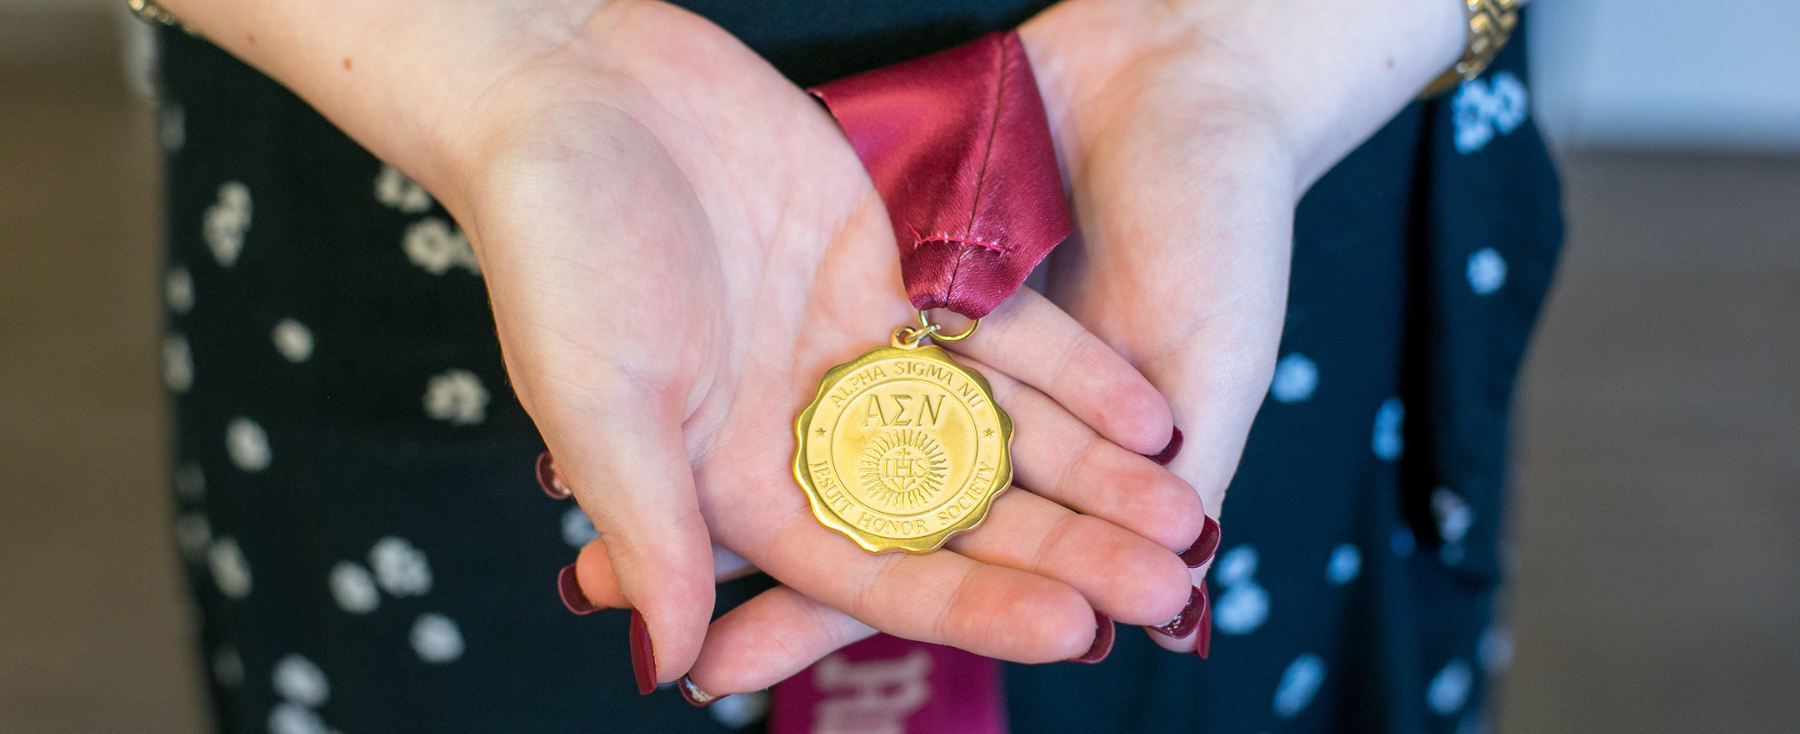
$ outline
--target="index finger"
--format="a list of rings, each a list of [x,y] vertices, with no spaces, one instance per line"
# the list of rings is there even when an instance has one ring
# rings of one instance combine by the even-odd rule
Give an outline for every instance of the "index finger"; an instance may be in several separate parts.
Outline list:
[[[987,364],[1043,392],[1104,437],[1134,453],[1156,455],[1172,444],[1174,424],[1170,405],[1140,371],[1041,294],[1023,288],[982,319],[980,328],[966,340],[944,346]]]

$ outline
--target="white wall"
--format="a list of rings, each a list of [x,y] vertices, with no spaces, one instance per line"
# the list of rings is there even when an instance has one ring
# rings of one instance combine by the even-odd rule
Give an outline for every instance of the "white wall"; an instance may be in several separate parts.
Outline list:
[[[1645,147],[1800,151],[1800,3],[1789,0],[1535,0],[1531,13],[1536,114],[1548,134],[1560,147]]]

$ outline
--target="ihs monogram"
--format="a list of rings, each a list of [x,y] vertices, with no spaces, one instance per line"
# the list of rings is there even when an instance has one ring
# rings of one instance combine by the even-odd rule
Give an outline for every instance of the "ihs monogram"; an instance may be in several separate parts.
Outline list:
[[[920,506],[942,487],[946,473],[946,459],[937,441],[923,431],[907,429],[884,434],[871,441],[860,457],[859,472],[864,488],[870,498],[890,508],[905,508]]]

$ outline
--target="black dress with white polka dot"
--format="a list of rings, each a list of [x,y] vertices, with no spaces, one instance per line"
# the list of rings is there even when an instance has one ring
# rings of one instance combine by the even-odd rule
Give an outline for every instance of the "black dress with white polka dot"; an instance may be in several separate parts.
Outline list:
[[[749,695],[693,710],[672,690],[639,698],[632,685],[624,614],[569,615],[551,581],[594,532],[579,511],[535,492],[532,463],[543,444],[508,388],[478,265],[462,232],[424,190],[372,157],[280,86],[198,38],[163,30],[162,141],[167,149],[169,253],[164,374],[177,403],[176,540],[188,564],[220,731],[275,733],[705,731],[758,728],[765,701]],[[1007,667],[1009,712],[1015,732],[1484,732],[1485,689],[1506,665],[1511,643],[1494,610],[1502,574],[1505,444],[1512,384],[1561,242],[1557,178],[1529,114],[1522,38],[1481,78],[1442,98],[1412,105],[1317,183],[1298,207],[1288,316],[1274,382],[1253,429],[1224,514],[1226,538],[1211,577],[1215,632],[1210,661],[1163,652],[1138,634],[1124,634],[1103,664]],[[804,85],[938,50],[1029,17],[1045,0],[694,0],[682,3],[724,25]],[[723,588],[723,606],[745,598],[767,582],[750,579]]]

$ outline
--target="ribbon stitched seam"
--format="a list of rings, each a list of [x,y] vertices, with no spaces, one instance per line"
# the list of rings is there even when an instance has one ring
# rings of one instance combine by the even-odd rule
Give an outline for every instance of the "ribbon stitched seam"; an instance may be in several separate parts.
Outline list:
[[[915,248],[927,243],[936,242],[971,245],[982,247],[1003,254],[1008,252],[1013,248],[998,242],[992,242],[943,234],[927,236],[920,233],[910,222],[907,227],[912,230],[915,241]]]
[[[1009,47],[1003,42],[998,45],[997,63],[998,67],[996,88],[989,130],[984,144],[969,215],[966,221],[968,229],[972,231],[981,203],[986,173],[991,163],[994,144],[1001,118],[1001,112],[1006,90]],[[977,245],[1004,254],[1010,249],[997,243],[988,243],[966,238],[958,238],[946,236],[934,236],[930,238],[920,238],[915,247],[929,241],[952,242]],[[944,297],[947,302],[954,297],[962,263],[968,253],[965,251],[957,254],[956,263],[944,290]]]

